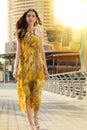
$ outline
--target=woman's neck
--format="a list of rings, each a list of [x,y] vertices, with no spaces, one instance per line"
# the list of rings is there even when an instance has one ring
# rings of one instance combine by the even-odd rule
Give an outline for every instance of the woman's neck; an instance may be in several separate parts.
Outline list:
[[[34,26],[28,26],[27,30],[29,31],[33,31],[34,30]]]

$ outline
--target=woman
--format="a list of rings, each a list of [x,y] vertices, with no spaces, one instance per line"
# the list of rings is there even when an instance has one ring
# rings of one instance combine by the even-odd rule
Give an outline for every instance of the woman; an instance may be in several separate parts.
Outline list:
[[[46,81],[47,79],[48,81],[48,73],[45,56],[43,49],[43,39],[42,34],[36,26],[38,24],[42,24],[40,19],[36,10],[32,9],[29,9],[29,10],[25,12],[21,18],[17,21],[16,25],[16,29],[17,41],[18,41],[17,46],[16,56],[15,59],[13,76],[16,80],[17,78],[17,86],[19,101],[20,106],[22,111],[26,111],[29,122],[30,129],[33,130],[37,130],[40,128],[37,118],[38,120],[38,111],[40,107],[41,99],[41,94],[44,84],[44,77]],[[33,113],[33,121],[32,118],[32,111]]]

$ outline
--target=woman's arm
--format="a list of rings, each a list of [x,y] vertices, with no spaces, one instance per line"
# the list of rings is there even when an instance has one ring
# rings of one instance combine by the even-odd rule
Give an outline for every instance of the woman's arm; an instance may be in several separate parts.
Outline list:
[[[47,80],[49,77],[47,65],[46,60],[45,54],[43,46],[44,42],[43,43],[44,39],[43,41],[43,35],[41,33],[41,48],[42,56],[44,63],[44,69],[45,79]]]
[[[17,47],[15,59],[14,66],[13,77],[16,78],[17,78],[18,74],[18,71],[17,73],[18,69],[19,59],[20,58],[21,50],[21,44],[20,40],[17,40]]]

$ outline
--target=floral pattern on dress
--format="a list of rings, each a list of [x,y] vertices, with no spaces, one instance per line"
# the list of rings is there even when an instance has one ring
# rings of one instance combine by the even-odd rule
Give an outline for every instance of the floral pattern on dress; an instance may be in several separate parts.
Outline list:
[[[37,36],[33,33],[27,32],[23,39],[22,40],[21,50],[22,52],[20,58],[18,69],[17,87],[17,88],[19,100],[19,104],[21,108],[22,111],[26,111],[25,104],[25,103],[29,104],[31,108],[35,111],[37,111],[39,109],[41,101],[41,95],[44,85],[44,74],[43,67],[44,63],[42,59],[42,56],[40,46],[40,40],[39,36]]]

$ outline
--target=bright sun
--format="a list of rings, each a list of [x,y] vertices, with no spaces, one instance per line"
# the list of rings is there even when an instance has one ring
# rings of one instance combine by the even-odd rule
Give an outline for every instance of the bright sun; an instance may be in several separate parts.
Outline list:
[[[87,14],[86,16],[87,10],[87,4],[86,0],[54,0],[54,9],[56,20],[58,19],[62,21],[65,25],[68,25],[74,27],[82,27],[87,26]]]

